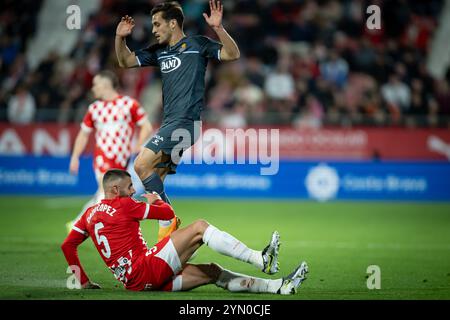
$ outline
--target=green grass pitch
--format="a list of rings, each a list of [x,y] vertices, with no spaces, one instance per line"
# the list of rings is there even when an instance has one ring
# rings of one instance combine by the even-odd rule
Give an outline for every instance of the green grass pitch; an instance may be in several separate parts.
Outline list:
[[[291,201],[198,200],[174,199],[174,207],[184,226],[198,218],[204,219],[242,240],[250,247],[261,249],[266,245],[273,230],[280,231],[282,242],[280,252],[281,276],[290,273],[303,259],[308,262],[310,269],[309,277],[297,294],[292,296],[281,296],[265,294],[244,294],[232,293],[210,285],[187,292],[170,293],[158,292],[127,292],[107,269],[94,247],[90,239],[80,247],[79,256],[91,280],[103,286],[102,290],[70,290],[66,288],[67,268],[60,246],[66,235],[65,223],[76,215],[86,198],[31,197],[0,197],[0,270],[0,299],[253,299],[263,300],[270,299],[450,299],[450,204],[431,203],[340,202],[322,203]],[[216,262],[229,269],[254,276],[266,276],[251,266],[220,255],[203,246],[192,263]],[[381,289],[368,290],[367,285],[367,269],[368,265],[378,265],[381,270]],[[148,245],[155,243],[157,226],[156,221],[144,221],[141,226]]]

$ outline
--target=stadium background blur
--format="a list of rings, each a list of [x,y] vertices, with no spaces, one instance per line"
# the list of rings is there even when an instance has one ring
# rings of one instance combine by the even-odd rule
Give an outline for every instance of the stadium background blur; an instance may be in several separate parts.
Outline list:
[[[305,294],[295,298],[450,298],[449,228],[450,224],[450,84],[448,36],[450,3],[444,0],[376,1],[241,0],[224,2],[224,25],[241,49],[241,59],[231,63],[209,62],[206,80],[206,102],[203,116],[205,128],[263,128],[280,129],[280,170],[275,176],[260,176],[259,165],[181,165],[178,174],[167,178],[167,191],[185,224],[200,217],[217,223],[252,245],[262,245],[261,234],[277,227],[284,236],[285,266],[290,268],[296,265],[299,252],[311,260],[316,274],[305,287]],[[156,129],[162,117],[160,72],[155,68],[118,69],[113,45],[115,30],[120,17],[127,14],[135,19],[136,25],[126,44],[133,50],[147,46],[152,40],[150,10],[157,1],[80,0],[76,3],[81,9],[81,30],[69,30],[66,26],[70,1],[6,1],[2,2],[0,13],[0,162],[1,253],[12,256],[0,264],[30,265],[24,261],[40,261],[33,253],[21,254],[34,245],[34,252],[49,257],[44,271],[22,266],[11,277],[1,276],[2,298],[80,298],[79,294],[65,291],[64,264],[56,252],[64,236],[64,223],[78,211],[86,196],[95,191],[91,162],[92,143],[82,160],[80,175],[76,178],[68,173],[69,156],[80,121],[93,98],[90,89],[93,76],[100,70],[111,69],[119,75],[122,93],[139,99]],[[207,0],[180,1],[184,9],[186,35],[203,34],[215,39],[215,35],[204,22],[202,13],[207,11]],[[89,270],[106,283],[106,293],[86,294],[91,298],[131,298],[116,289],[107,271],[93,271],[102,267],[91,247],[84,252]],[[387,278],[380,295],[366,288],[366,266],[380,263]],[[368,30],[366,7],[375,4],[381,8],[381,29]],[[199,291],[198,295],[175,295],[176,298],[230,298],[216,291]],[[248,273],[253,271],[234,263],[235,270]],[[222,259],[205,251],[204,258]],[[43,220],[31,224],[30,215]],[[248,295],[232,295],[236,298],[251,299]],[[339,263],[328,266],[328,257]],[[251,231],[243,225],[259,226]]]
[[[425,1],[297,1],[293,0],[267,1],[225,1],[224,25],[236,39],[243,57],[233,64],[214,64],[210,67],[207,82],[207,105],[205,119],[208,123],[232,126],[267,124],[282,124],[298,127],[319,127],[323,125],[345,126],[358,124],[375,125],[448,126],[450,112],[449,73],[441,79],[433,78],[426,66],[433,34],[438,26],[438,19],[444,2],[439,0]],[[37,13],[45,7],[42,1],[5,1],[1,10],[1,90],[0,95],[1,121],[19,122],[6,111],[16,95],[25,95],[31,107],[25,122],[55,122],[62,123],[79,122],[92,98],[89,91],[94,74],[104,68],[117,70],[120,76],[123,92],[139,99],[149,112],[154,122],[161,119],[160,84],[157,69],[118,70],[112,41],[118,19],[125,14],[132,15],[136,21],[136,27],[128,42],[130,48],[137,49],[148,45],[152,38],[149,12],[156,1],[95,1],[79,32],[73,31],[78,37],[65,40],[70,44],[58,43],[58,47],[44,44],[45,38],[38,38],[45,49],[38,50],[33,40],[42,28]],[[187,34],[203,34],[214,38],[214,34],[203,21],[202,13],[207,9],[206,1],[187,1],[183,4],[186,17],[185,28]],[[367,30],[365,7],[378,3],[383,13],[381,30]],[[390,99],[389,90],[395,92]]]

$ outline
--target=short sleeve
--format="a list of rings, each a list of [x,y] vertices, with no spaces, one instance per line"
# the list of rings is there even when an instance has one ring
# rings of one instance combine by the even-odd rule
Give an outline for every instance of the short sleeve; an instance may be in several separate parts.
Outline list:
[[[223,45],[219,42],[215,41],[208,37],[203,36],[199,36],[198,38],[198,42],[200,46],[200,51],[201,55],[207,58],[213,58],[219,60],[220,60],[220,51]]]
[[[133,123],[135,123],[138,125],[143,125],[141,124],[145,121],[147,114],[143,107],[139,104],[139,102],[133,99],[133,104],[131,108],[131,114]]]
[[[86,212],[91,211],[88,209],[74,224],[72,227],[72,229],[82,234],[87,237],[89,234],[86,224]]]
[[[81,123],[81,129],[87,132],[91,132],[94,128],[94,123],[92,115],[92,110],[90,105],[84,117],[82,122]]]
[[[125,197],[121,198],[122,205],[125,212],[134,219],[139,220],[143,220],[147,218],[149,213],[150,207],[147,203],[140,201],[137,200],[131,197]]]
[[[140,67],[149,66],[158,66],[157,48],[159,48],[156,46],[150,46],[150,47],[142,49],[135,51],[135,55],[137,60],[137,62]]]

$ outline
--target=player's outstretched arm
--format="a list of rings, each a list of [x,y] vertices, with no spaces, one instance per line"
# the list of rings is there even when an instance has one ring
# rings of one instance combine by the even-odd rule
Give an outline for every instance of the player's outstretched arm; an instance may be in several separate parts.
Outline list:
[[[118,61],[120,67],[130,68],[138,65],[136,58],[135,53],[130,51],[126,44],[126,37],[131,34],[132,30],[135,25],[134,19],[127,15],[122,17],[120,22],[117,27],[116,31],[115,42],[115,48],[116,54]]]
[[[61,247],[66,260],[68,264],[71,268],[77,277],[82,287],[88,289],[92,289],[95,287],[100,288],[100,286],[96,284],[91,282],[85,272],[78,257],[78,253],[77,249],[80,244],[84,242],[88,237],[78,231],[72,230],[64,241]]]
[[[206,21],[211,28],[215,31],[221,42],[223,46],[220,52],[220,57],[221,61],[231,61],[239,59],[240,55],[239,49],[237,45],[231,36],[227,33],[222,24],[223,10],[223,6],[220,1],[212,0],[209,1],[210,7],[210,17],[205,12],[203,15]]]

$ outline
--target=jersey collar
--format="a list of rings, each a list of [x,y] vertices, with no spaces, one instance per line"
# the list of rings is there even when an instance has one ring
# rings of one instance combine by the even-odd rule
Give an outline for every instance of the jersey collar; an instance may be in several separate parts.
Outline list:
[[[167,51],[169,51],[173,50],[182,42],[188,37],[186,36],[185,36],[182,38],[175,44],[173,46],[167,45]]]

